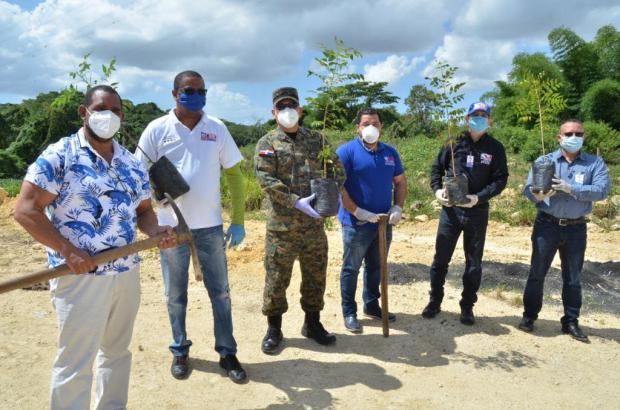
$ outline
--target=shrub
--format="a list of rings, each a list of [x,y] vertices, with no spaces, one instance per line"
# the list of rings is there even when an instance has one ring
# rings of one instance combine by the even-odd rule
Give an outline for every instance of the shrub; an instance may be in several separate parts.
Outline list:
[[[502,142],[507,152],[512,153],[520,153],[531,133],[532,132],[522,127],[514,126],[505,126],[507,127],[492,128],[489,133],[495,138]]]
[[[580,108],[583,119],[591,121],[600,121],[605,122],[617,130],[620,130],[620,82],[610,79],[603,79],[593,84],[586,92],[582,98]]]
[[[11,152],[4,150],[0,150],[0,178],[12,178],[21,176],[24,172],[26,165],[18,156]]]
[[[615,130],[605,123],[599,122],[586,121],[584,124],[584,130],[586,135],[584,143],[586,151],[595,154],[599,150],[600,154],[605,160],[606,162],[615,163],[620,162],[620,132]]]

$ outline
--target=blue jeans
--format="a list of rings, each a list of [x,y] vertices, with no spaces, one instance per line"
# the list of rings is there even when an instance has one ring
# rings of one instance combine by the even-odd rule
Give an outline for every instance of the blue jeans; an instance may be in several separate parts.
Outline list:
[[[561,319],[561,323],[577,322],[582,302],[580,276],[583,265],[587,239],[587,228],[585,223],[575,225],[561,226],[549,219],[544,213],[540,212],[536,218],[532,234],[532,247],[531,266],[524,293],[524,316],[535,320],[542,308],[544,280],[557,251],[559,251],[563,284],[562,293],[562,298],[564,309],[564,315]]]
[[[477,292],[481,284],[482,266],[482,260],[488,222],[488,205],[472,208],[444,207],[441,210],[435,245],[435,253],[430,271],[431,292],[430,292],[431,300],[441,303],[444,295],[444,286],[449,264],[461,232],[463,232],[463,243],[465,258],[465,270],[462,278],[463,286],[462,297],[460,303],[461,307],[472,307],[477,300]]]
[[[343,316],[356,315],[357,307],[355,299],[359,270],[363,260],[364,264],[363,281],[363,292],[362,296],[365,310],[374,310],[379,308],[380,262],[379,249],[378,230],[352,226],[342,225],[343,245],[343,263],[341,271],[341,293]],[[386,234],[388,249],[392,238],[392,226],[388,225]]]
[[[198,256],[204,275],[203,281],[208,293],[211,303],[213,315],[215,340],[215,350],[223,357],[229,354],[236,354],[237,349],[236,342],[233,336],[233,330],[224,236],[222,225],[213,227],[191,230],[194,243],[198,251]],[[179,356],[188,354],[192,341],[187,339],[186,324],[186,317],[189,261],[191,257],[189,246],[185,243],[175,247],[160,251],[162,268],[168,312],[173,334],[173,341],[169,348],[173,355]]]

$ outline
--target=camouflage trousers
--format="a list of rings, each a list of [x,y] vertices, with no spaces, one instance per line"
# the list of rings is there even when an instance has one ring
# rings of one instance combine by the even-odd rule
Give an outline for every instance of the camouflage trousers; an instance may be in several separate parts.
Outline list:
[[[291,231],[277,231],[267,230],[266,239],[266,249],[264,263],[266,272],[262,311],[264,315],[269,316],[281,315],[288,310],[286,291],[290,283],[293,265],[296,258],[299,259],[301,274],[301,307],[306,312],[323,310],[326,279],[328,246],[326,236],[322,226],[319,228],[315,228]]]

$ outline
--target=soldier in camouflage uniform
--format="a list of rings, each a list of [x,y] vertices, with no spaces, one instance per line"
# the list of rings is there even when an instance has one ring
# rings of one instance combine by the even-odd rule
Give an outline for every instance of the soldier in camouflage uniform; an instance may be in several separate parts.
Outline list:
[[[311,203],[315,196],[311,194],[310,180],[321,177],[323,166],[318,156],[322,146],[321,134],[299,126],[298,121],[301,111],[297,90],[289,86],[273,91],[273,108],[272,113],[279,127],[264,136],[257,142],[255,158],[255,173],[262,188],[265,192],[270,205],[269,218],[267,224],[265,260],[266,277],[262,312],[268,317],[268,331],[262,342],[262,351],[268,354],[276,353],[283,337],[281,330],[282,314],[287,311],[286,289],[289,285],[294,261],[298,257],[302,276],[301,293],[301,306],[305,313],[305,320],[302,330],[303,335],[325,346],[334,343],[336,338],[325,330],[320,321],[320,312],[323,308],[326,278],[328,245],[321,217],[312,207]],[[344,173],[336,154],[328,164],[328,176],[335,176],[342,187]]]

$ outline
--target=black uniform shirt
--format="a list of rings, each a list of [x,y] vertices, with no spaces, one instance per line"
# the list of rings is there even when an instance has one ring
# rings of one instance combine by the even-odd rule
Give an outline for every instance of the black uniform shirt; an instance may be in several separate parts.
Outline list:
[[[465,132],[457,141],[454,146],[455,160],[455,166],[458,174],[466,174],[468,181],[469,194],[474,194],[478,196],[480,205],[487,204],[490,198],[499,194],[507,186],[508,172],[505,150],[501,143],[486,133],[475,143],[471,138],[469,132]],[[435,191],[442,188],[442,176],[453,176],[450,149],[449,145],[442,148],[432,165],[431,178],[431,188]]]

